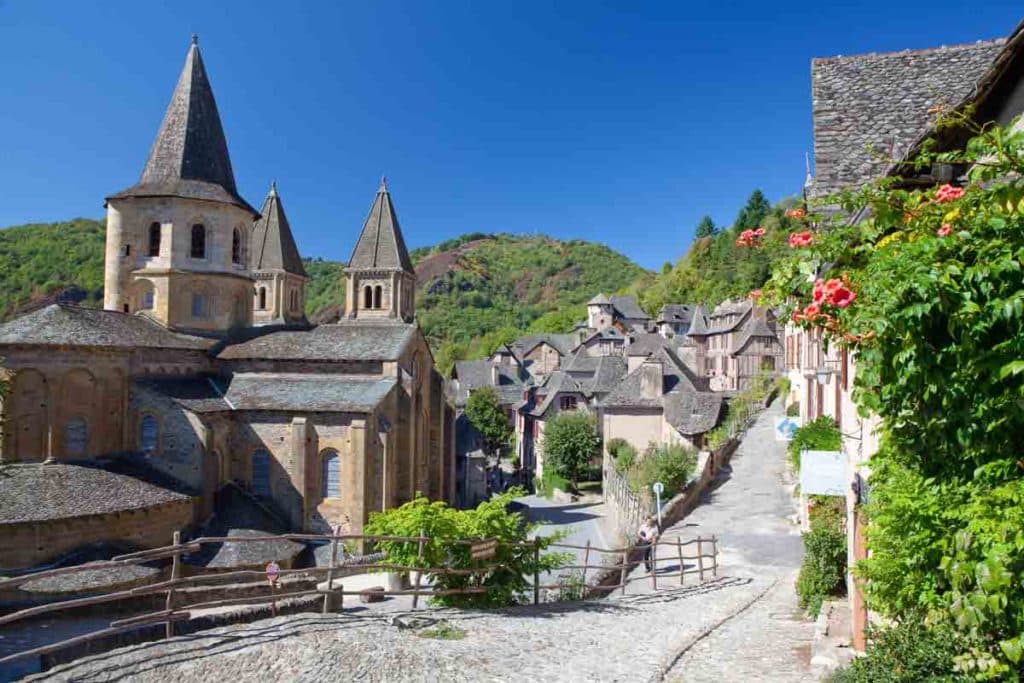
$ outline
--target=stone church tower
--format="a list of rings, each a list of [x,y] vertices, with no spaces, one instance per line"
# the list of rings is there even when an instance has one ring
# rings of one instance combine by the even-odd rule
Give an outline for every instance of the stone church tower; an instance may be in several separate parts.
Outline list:
[[[310,279],[304,268],[275,183],[265,199],[260,218],[254,225],[249,264],[252,275],[256,282],[253,303],[253,324],[301,324],[306,322],[304,311],[305,301],[305,285]]]
[[[394,319],[412,323],[415,316],[415,272],[401,233],[396,214],[384,179],[383,178],[346,270],[346,316],[350,319]]]
[[[215,98],[194,36],[182,71],[138,183],[106,199],[107,221],[104,309],[132,313],[140,312],[174,330],[217,334],[252,323],[253,281],[250,273],[248,252],[253,220],[259,214],[238,194]]]

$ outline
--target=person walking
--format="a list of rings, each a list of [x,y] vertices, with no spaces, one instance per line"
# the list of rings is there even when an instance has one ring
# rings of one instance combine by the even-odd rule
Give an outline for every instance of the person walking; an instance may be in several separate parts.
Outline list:
[[[643,557],[646,570],[649,573],[653,571],[656,558],[654,556],[654,545],[659,535],[659,529],[653,517],[647,516],[644,520],[638,532],[638,543],[644,546],[644,553]]]

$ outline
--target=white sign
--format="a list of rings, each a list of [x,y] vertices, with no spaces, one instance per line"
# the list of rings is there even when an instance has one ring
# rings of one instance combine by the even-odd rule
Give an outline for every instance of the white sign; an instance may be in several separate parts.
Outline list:
[[[265,569],[268,581],[271,586],[276,586],[280,573],[280,567],[277,562],[272,561],[266,565]]]
[[[800,426],[800,421],[799,417],[789,416],[784,416],[775,419],[775,429],[774,429],[776,441],[787,442],[793,439],[796,431]]]
[[[651,486],[654,493],[660,496],[664,492],[664,487],[662,482],[656,482]]]
[[[847,474],[847,458],[845,454],[839,451],[809,451],[801,451],[800,462],[800,485],[801,493],[805,495],[814,495],[845,496],[848,485]]]

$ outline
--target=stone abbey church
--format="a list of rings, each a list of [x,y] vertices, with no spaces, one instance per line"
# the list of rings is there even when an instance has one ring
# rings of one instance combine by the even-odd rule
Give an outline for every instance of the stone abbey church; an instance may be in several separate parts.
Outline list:
[[[305,272],[278,191],[273,184],[259,212],[238,193],[216,104],[195,38],[138,183],[106,198],[107,222],[103,311],[56,303],[0,325],[0,353],[11,385],[3,405],[2,461],[5,465],[0,491],[0,567],[43,561],[77,543],[122,539],[142,545],[166,545],[172,529],[202,523],[214,510],[215,492],[232,482],[277,512],[292,530],[323,531],[335,526],[358,533],[370,512],[401,504],[418,493],[450,501],[454,490],[453,417],[426,341],[415,321],[415,275],[387,186],[382,180],[345,272],[346,309],[337,323],[309,326],[304,315]],[[139,519],[118,532],[125,514]]]

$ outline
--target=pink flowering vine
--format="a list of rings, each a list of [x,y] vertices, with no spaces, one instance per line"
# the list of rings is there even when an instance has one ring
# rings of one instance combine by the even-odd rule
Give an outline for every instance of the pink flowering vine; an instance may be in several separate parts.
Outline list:
[[[947,224],[943,224],[937,232],[938,237],[945,237],[950,235],[953,231],[951,225]]]
[[[755,229],[750,229],[742,231],[736,241],[736,245],[739,246],[756,247],[761,245],[761,239],[765,234],[765,230],[762,226]]]
[[[944,184],[936,191],[936,201],[939,203],[947,203],[959,199],[964,195],[965,191],[963,188],[955,187],[948,184]]]
[[[813,234],[809,231],[804,231],[802,232],[795,232],[790,234],[788,240],[790,248],[799,248],[809,246],[813,243]]]

